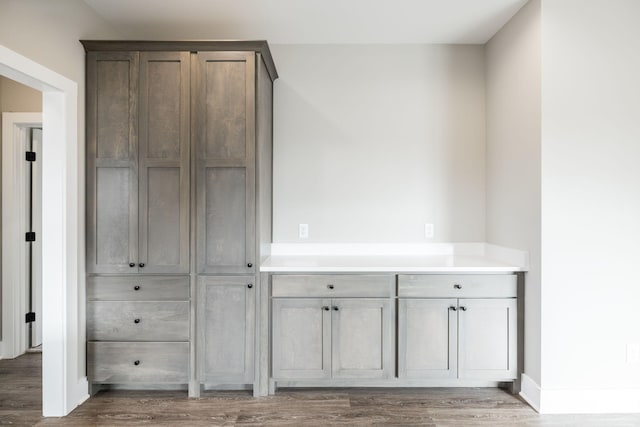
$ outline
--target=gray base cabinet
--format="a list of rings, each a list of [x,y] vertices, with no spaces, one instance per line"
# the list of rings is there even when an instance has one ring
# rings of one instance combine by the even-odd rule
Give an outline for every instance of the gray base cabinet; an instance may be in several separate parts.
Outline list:
[[[392,276],[301,275],[297,276],[274,276],[272,305],[272,377],[276,380],[322,380],[363,379],[368,380],[392,378],[394,363],[393,343]],[[316,298],[301,298],[301,293],[318,297]]]
[[[371,275],[363,274],[341,275],[315,275],[273,274],[271,278],[271,364],[269,392],[274,392],[276,387],[353,386],[489,386],[509,382],[517,392],[522,359],[518,356],[522,338],[518,331],[522,326],[518,319],[518,274],[471,274]]]
[[[454,275],[418,275],[410,276],[400,275],[398,281],[399,310],[398,331],[399,377],[409,379],[456,378],[474,380],[509,381],[517,378],[517,279],[515,275],[458,276]],[[479,298],[479,296],[489,296],[492,298]]]
[[[109,276],[105,277],[89,277],[87,283],[87,374],[92,384],[134,384],[139,383],[162,384],[173,383],[186,384],[189,379],[190,318],[189,299],[189,281],[187,276]]]

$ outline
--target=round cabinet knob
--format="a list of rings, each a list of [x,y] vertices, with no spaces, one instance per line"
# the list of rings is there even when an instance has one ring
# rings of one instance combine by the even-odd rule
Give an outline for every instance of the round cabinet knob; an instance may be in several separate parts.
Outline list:
[[[467,308],[465,306],[462,306],[461,305],[460,310],[464,311],[467,311]]]
[[[138,318],[134,319],[134,323],[138,324],[139,322],[140,324],[140,320],[141,319]]]
[[[145,267],[145,263],[140,263],[139,266],[141,268]]]
[[[335,306],[333,306],[333,310],[335,311],[339,311],[339,307]]]
[[[457,311],[457,308],[455,306],[452,306],[448,308],[453,311]]]
[[[134,291],[138,291],[140,290],[140,286],[139,285],[135,285],[134,287]]]
[[[327,306],[323,306],[322,309],[326,311],[328,311],[331,309]]]
[[[135,360],[134,363],[134,365],[138,366],[139,364],[140,366],[140,361],[139,360]]]
[[[249,268],[250,268],[254,265],[252,263],[248,263],[247,266]]]
[[[462,289],[462,286],[459,284],[454,284],[454,288],[457,289]]]
[[[129,263],[129,267],[133,268],[134,266],[135,268],[135,263]]]
[[[334,289],[334,285],[332,284],[328,284],[327,287],[329,289]]]
[[[253,286],[253,284],[248,284],[247,286],[250,290]]]

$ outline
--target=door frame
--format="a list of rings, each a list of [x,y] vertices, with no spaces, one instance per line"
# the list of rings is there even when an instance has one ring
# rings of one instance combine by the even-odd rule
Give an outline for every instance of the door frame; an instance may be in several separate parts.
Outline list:
[[[44,416],[64,416],[89,397],[88,384],[84,367],[86,340],[84,330],[85,317],[84,304],[79,304],[84,298],[84,273],[85,269],[84,250],[84,171],[78,139],[78,87],[77,83],[0,44],[0,74],[27,86],[43,92],[43,163],[42,172],[43,180],[42,193],[43,237],[42,242],[43,306],[42,409]]]
[[[28,307],[26,287],[27,257],[27,245],[24,238],[24,233],[27,229],[27,209],[26,205],[27,185],[25,178],[27,165],[24,155],[31,127],[42,127],[42,113],[2,113],[2,282],[2,335],[1,358],[14,358],[26,352],[28,345],[28,337],[29,329],[23,319]]]

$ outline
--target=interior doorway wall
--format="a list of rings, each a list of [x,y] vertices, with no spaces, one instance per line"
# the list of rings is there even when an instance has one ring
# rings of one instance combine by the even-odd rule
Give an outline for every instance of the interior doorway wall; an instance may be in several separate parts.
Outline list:
[[[78,89],[76,83],[45,67],[5,47],[0,44],[0,74],[43,92],[43,153],[42,221],[43,237],[42,243],[43,305],[43,416],[63,416],[67,414],[88,397],[88,384],[85,376],[78,372],[80,349],[85,346],[85,340],[78,331],[80,316],[78,293],[83,271],[83,252],[78,230],[79,218],[83,211],[79,190],[80,174],[80,160],[78,156]]]

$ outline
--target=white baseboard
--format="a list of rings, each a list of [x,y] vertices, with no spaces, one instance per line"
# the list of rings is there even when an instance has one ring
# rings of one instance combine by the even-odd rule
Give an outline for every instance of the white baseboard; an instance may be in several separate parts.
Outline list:
[[[640,388],[635,389],[542,389],[541,402],[542,404],[540,413],[545,414],[602,414],[625,413],[640,413]]]
[[[79,406],[90,398],[89,391],[89,385],[87,376],[80,378],[77,385],[75,394],[76,398],[75,401],[77,405],[73,407]]]
[[[640,388],[630,389],[550,389],[542,388],[526,374],[522,374],[522,379],[520,396],[534,409],[541,414],[602,414],[625,413],[640,413]]]
[[[541,390],[538,384],[525,374],[522,374],[521,379],[521,390],[520,395],[532,408],[538,412],[540,412],[540,406]]]

